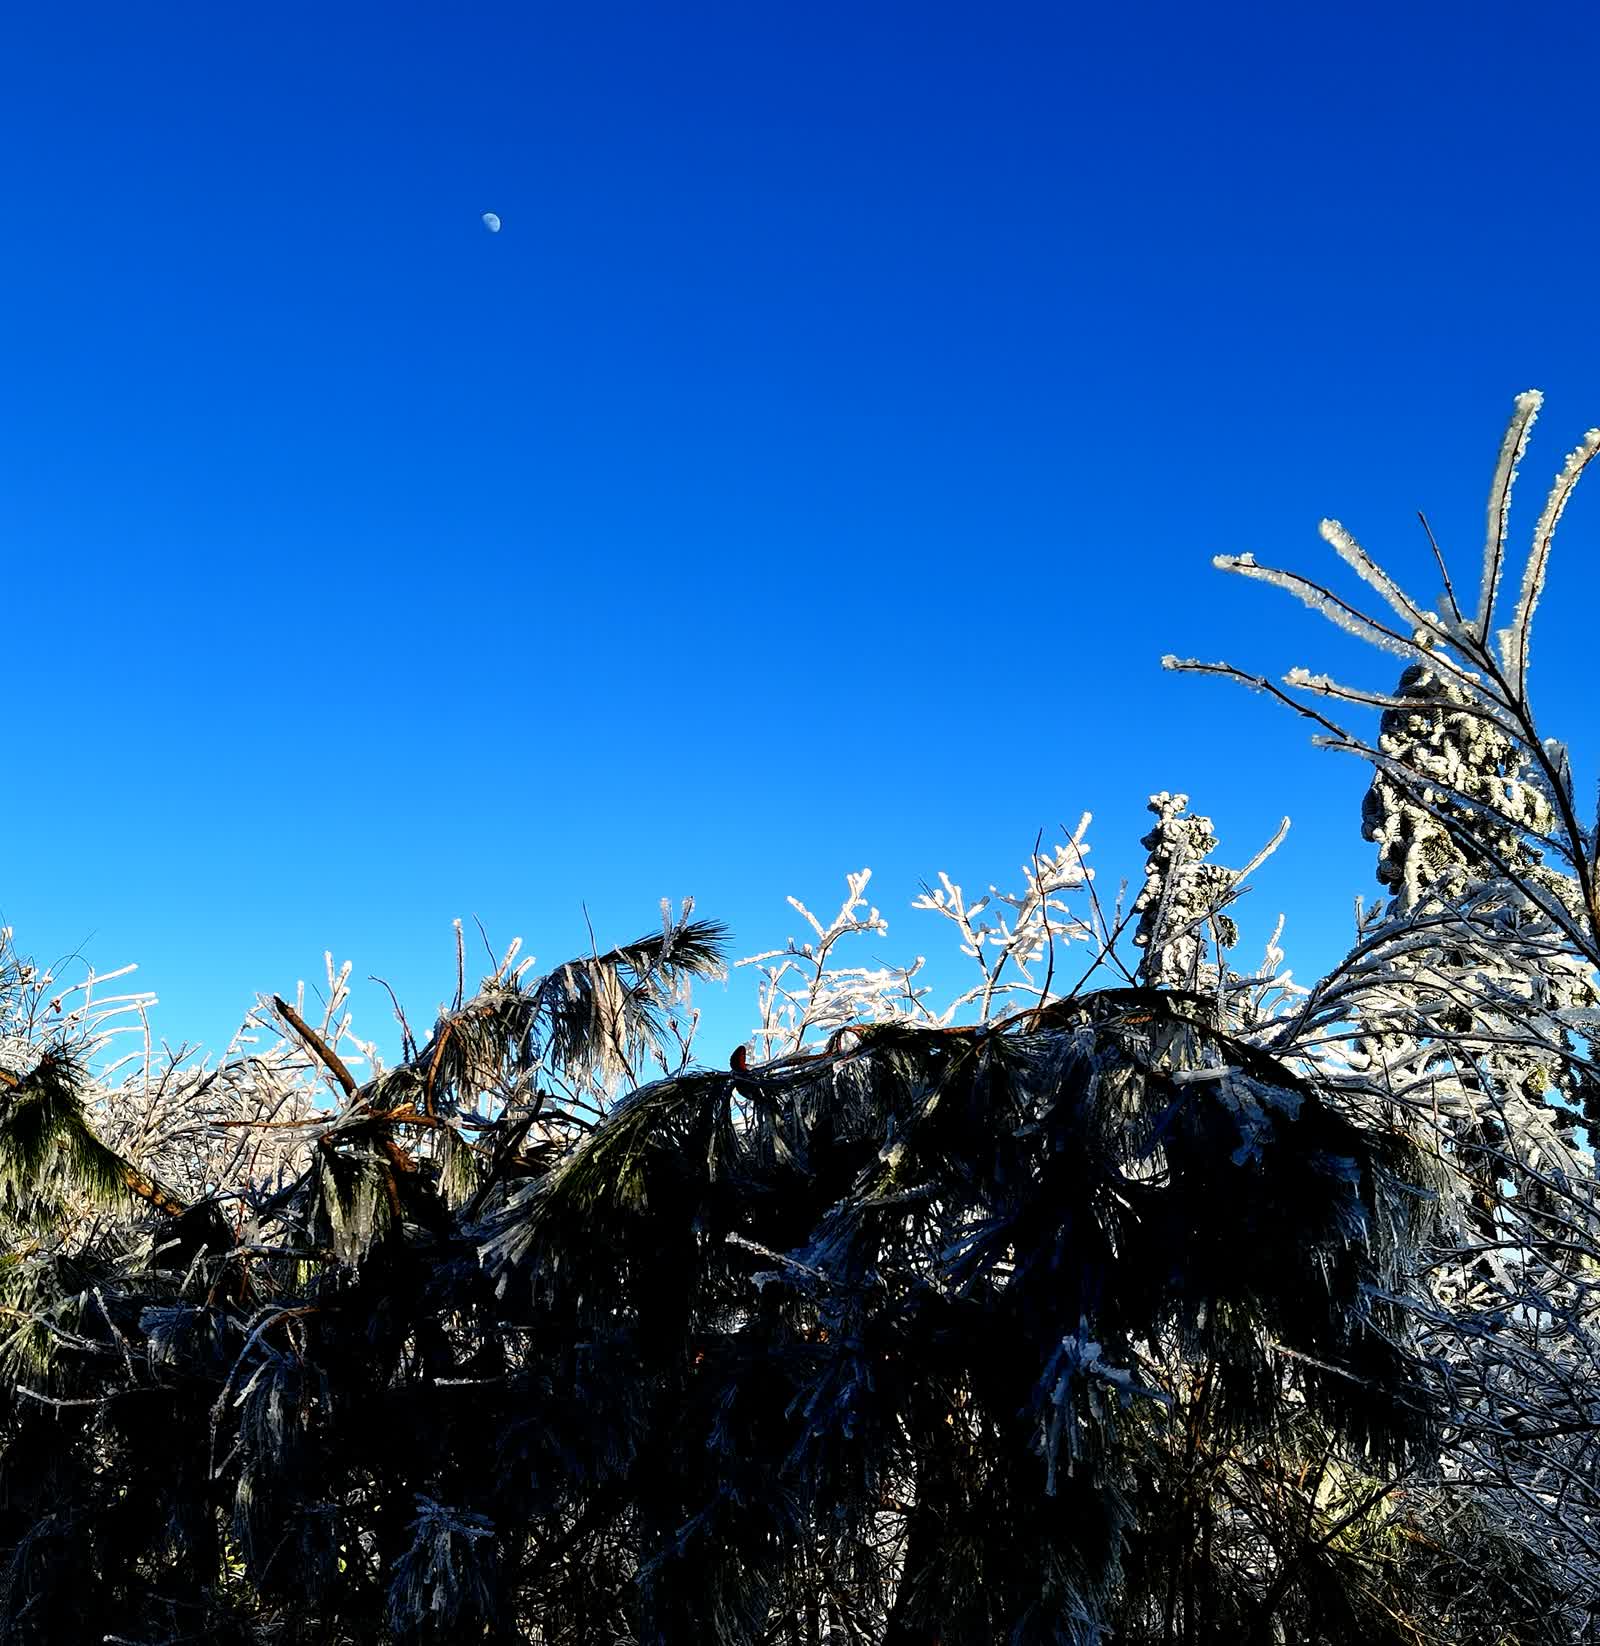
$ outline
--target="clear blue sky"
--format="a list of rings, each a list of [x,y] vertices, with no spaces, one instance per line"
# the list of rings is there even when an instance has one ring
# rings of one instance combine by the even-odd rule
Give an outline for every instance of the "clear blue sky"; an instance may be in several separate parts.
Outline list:
[[[1489,471],[1513,394],[1538,385],[1550,395],[1525,472],[1524,512],[1600,405],[1592,167],[1600,25],[1581,7],[860,4],[11,6],[0,24],[0,542],[7,721],[0,914],[40,959],[82,946],[103,968],[137,959],[167,1038],[221,1041],[255,993],[317,976],[324,947],[390,979],[423,1021],[451,985],[451,917],[472,915],[551,962],[587,946],[581,899],[603,944],[651,926],[658,897],[691,893],[753,952],[797,929],[784,894],[830,904],[847,869],[871,864],[895,959],[944,942],[906,907],[924,876],[1009,880],[1035,836],[1090,810],[1101,877],[1139,876],[1149,790],[1187,788],[1240,862],[1288,811],[1296,831],[1258,880],[1252,933],[1285,908],[1291,956],[1313,971],[1336,953],[1353,894],[1376,890],[1356,820],[1364,777],[1262,701],[1159,671],[1162,652],[1388,672],[1281,597],[1212,571],[1215,551],[1325,567],[1316,520],[1335,513],[1431,599],[1419,505],[1474,580]],[[1582,664],[1600,503],[1581,495],[1569,514],[1535,662],[1536,685],[1591,781]],[[713,1059],[749,1028],[749,974],[710,996]],[[383,997],[362,992],[361,1023],[386,1035]]]

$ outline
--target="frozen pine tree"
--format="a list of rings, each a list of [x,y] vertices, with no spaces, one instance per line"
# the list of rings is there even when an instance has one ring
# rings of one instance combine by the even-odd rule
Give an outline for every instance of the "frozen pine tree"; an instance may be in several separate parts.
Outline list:
[[[1226,664],[1177,663],[1263,687],[1317,723],[1322,744],[1363,755],[1375,768],[1361,818],[1390,900],[1363,918],[1350,956],[1262,1040],[1278,1054],[1322,1071],[1358,1113],[1404,1117],[1441,1164],[1442,1238],[1401,1293],[1420,1328],[1422,1360],[1452,1412],[1454,1432],[1436,1502],[1472,1503],[1476,1524],[1515,1542],[1561,1597],[1569,1628],[1592,1631],[1600,1582],[1600,1419],[1592,1400],[1592,1369],[1600,1352],[1600,1209],[1592,1148],[1600,927],[1594,833],[1579,820],[1565,745],[1541,734],[1528,692],[1529,639],[1556,525],[1600,438],[1591,430],[1562,466],[1537,520],[1508,623],[1495,627],[1507,559],[1512,487],[1540,397],[1519,396],[1491,481],[1485,550],[1476,603],[1464,607],[1441,557],[1442,592],[1432,608],[1406,595],[1337,522],[1323,522],[1323,536],[1390,609],[1372,617],[1313,579],[1225,556],[1224,569],[1281,586],[1349,631],[1407,662],[1393,692],[1372,692],[1297,668],[1279,686]],[[1380,710],[1376,737],[1358,736],[1331,718],[1341,704]]]
[[[1382,713],[1377,746],[1383,758],[1362,808],[1363,836],[1379,845],[1378,879],[1392,890],[1398,912],[1409,910],[1437,885],[1442,893],[1484,875],[1527,875],[1539,866],[1542,854],[1534,842],[1547,837],[1555,822],[1554,806],[1525,754],[1505,728],[1480,710],[1468,689],[1437,668],[1415,663],[1404,670],[1393,694],[1401,704]],[[1424,785],[1422,799],[1415,797],[1419,782]]]
[[[1140,917],[1133,942],[1145,951],[1139,970],[1140,979],[1152,985],[1200,989],[1217,984],[1222,952],[1238,943],[1238,926],[1222,909],[1237,885],[1233,871],[1206,861],[1219,842],[1208,817],[1186,813],[1189,796],[1163,791],[1149,799],[1149,808],[1158,818],[1157,825],[1141,842],[1151,854],[1146,864],[1145,883],[1131,907]],[[1204,960],[1208,937],[1215,943],[1219,961],[1208,966]]]

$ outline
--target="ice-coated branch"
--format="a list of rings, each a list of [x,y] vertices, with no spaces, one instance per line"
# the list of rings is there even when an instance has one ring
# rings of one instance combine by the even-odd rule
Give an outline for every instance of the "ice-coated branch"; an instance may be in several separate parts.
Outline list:
[[[1493,609],[1502,573],[1510,505],[1518,465],[1524,452],[1532,425],[1542,404],[1543,396],[1539,391],[1530,390],[1518,395],[1502,442],[1490,488],[1487,511],[1487,530],[1478,604],[1473,627],[1478,644],[1486,646],[1492,620]]]
[[[1449,638],[1448,632],[1436,614],[1422,609],[1371,558],[1367,552],[1338,520],[1325,519],[1320,522],[1319,533],[1349,566],[1386,601],[1401,620],[1414,630],[1423,630],[1443,640]]]
[[[1557,474],[1534,531],[1532,544],[1512,622],[1499,636],[1501,662],[1518,696],[1525,694],[1529,636],[1533,617],[1543,589],[1554,532],[1579,479],[1600,448],[1600,427],[1588,430]]]
[[[1402,658],[1466,674],[1453,660],[1441,655],[1426,638],[1429,633],[1443,635],[1442,627],[1430,613],[1419,637],[1404,635],[1364,613],[1315,580],[1291,571],[1259,565],[1251,554],[1213,556],[1213,563],[1218,569],[1284,589],[1309,608],[1354,637]]]

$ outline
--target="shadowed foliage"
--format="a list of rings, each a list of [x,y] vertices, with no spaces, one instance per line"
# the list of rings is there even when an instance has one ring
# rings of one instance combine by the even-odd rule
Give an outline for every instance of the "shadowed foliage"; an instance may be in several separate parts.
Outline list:
[[[1379,1639],[1358,1600],[1328,1614],[1324,1589],[1342,1548],[1316,1545],[1337,1505],[1382,1498],[1434,1441],[1384,1292],[1427,1222],[1419,1165],[1397,1135],[1358,1131],[1309,1083],[1219,1030],[1206,997],[1144,988],[1103,992],[963,1032],[887,1024],[838,1035],[827,1052],[721,1073],[690,1071],[635,1090],[594,1125],[565,1124],[560,1104],[531,1099],[474,1129],[453,1125],[488,1079],[517,1085],[545,1032],[543,984],[464,1002],[402,1069],[356,1089],[310,1129],[300,1176],[238,1218],[205,1201],[178,1216],[126,1195],[122,1214],[14,1236],[5,1264],[9,1313],[0,1468],[0,1640],[33,1640],[946,1642],[1242,1638],[1288,1619],[1292,1639]],[[53,1096],[49,1130],[64,1160],[86,1135],[65,1060],[14,1088]],[[42,1183],[58,1157],[14,1097],[23,1130],[2,1145]],[[580,988],[559,998],[627,1052],[630,1032]]]

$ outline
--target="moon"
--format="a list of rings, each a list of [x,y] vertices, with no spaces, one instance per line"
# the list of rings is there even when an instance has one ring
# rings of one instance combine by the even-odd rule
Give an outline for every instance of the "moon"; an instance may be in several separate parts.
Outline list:
[[[486,212],[482,214],[481,220],[488,231],[492,233],[499,233],[502,226],[500,217],[495,212]]]

